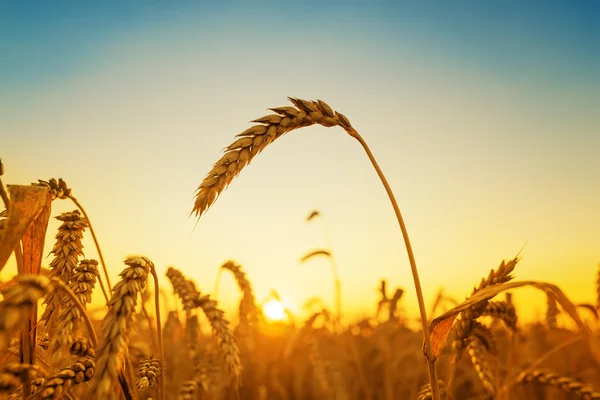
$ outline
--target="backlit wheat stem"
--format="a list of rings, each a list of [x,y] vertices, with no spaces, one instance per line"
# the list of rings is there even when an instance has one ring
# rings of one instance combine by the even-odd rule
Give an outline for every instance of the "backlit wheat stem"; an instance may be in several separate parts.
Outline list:
[[[154,264],[150,263],[150,272],[153,276],[154,286],[155,311],[157,326],[156,333],[157,337],[159,354],[160,358],[159,365],[161,377],[159,380],[158,391],[158,400],[165,400],[165,387],[164,376],[166,376],[164,370],[165,365],[164,346],[163,340],[161,319],[160,306],[160,290],[157,273],[155,269]]]
[[[435,360],[433,355],[424,300],[416,264],[407,230],[396,200],[387,180],[370,149],[368,145],[343,114],[333,111],[330,106],[321,100],[310,101],[294,98],[288,98],[296,107],[280,107],[269,109],[276,113],[251,121],[258,123],[238,135],[238,139],[225,149],[225,154],[217,161],[198,187],[192,212],[199,218],[214,202],[220,194],[252,159],[277,138],[292,130],[317,124],[327,127],[340,126],[352,137],[360,143],[372,164],[385,189],[393,208],[402,233],[409,260],[419,307],[424,338],[426,355],[434,400],[440,400]]]
[[[514,305],[504,301],[489,301],[481,316],[489,316],[493,318],[502,320],[506,326],[508,328],[513,331],[513,332],[517,330],[517,323],[518,319]]]

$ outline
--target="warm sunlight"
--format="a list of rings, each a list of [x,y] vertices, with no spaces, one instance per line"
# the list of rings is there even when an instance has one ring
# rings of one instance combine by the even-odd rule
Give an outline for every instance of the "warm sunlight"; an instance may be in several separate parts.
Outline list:
[[[265,315],[269,320],[274,321],[282,321],[285,317],[285,310],[283,305],[278,300],[273,299],[266,302],[263,306],[263,311]]]

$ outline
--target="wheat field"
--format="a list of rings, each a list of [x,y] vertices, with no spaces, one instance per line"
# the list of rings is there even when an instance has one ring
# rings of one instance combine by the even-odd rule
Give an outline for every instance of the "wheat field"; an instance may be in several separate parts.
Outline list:
[[[574,305],[555,283],[517,280],[520,259],[518,255],[472,272],[474,288],[461,303],[440,291],[431,310],[426,310],[408,233],[393,192],[368,145],[346,117],[321,100],[309,101],[290,97],[291,105],[271,108],[272,114],[256,119],[254,125],[238,135],[199,184],[191,214],[200,219],[255,156],[286,133],[316,125],[340,129],[360,143],[385,189],[401,229],[414,280],[414,288],[388,288],[386,279],[379,282],[379,302],[371,305],[372,315],[353,321],[342,318],[340,280],[332,252],[325,249],[306,254],[302,262],[319,255],[331,259],[336,306],[332,311],[315,301],[312,315],[302,322],[289,316],[277,322],[270,319],[254,294],[252,278],[234,259],[213,267],[232,276],[239,288],[239,307],[234,315],[225,314],[214,294],[205,292],[208,282],[195,282],[186,276],[186,266],[168,266],[165,277],[158,277],[151,255],[125,255],[118,281],[111,283],[92,221],[64,179],[40,180],[33,184],[0,185],[5,210],[0,215],[0,270],[14,254],[19,274],[0,283],[0,399],[254,399],[258,400],[337,399],[600,399],[600,269],[597,273],[597,293],[589,293],[589,303]],[[545,320],[521,324],[511,294],[526,286],[545,294]],[[404,290],[414,290],[419,300],[421,329],[414,329],[400,310]],[[88,309],[93,293],[101,293],[104,299],[102,318]],[[50,217],[61,222],[54,243],[44,243]],[[51,215],[53,201],[72,201],[74,210],[58,215]],[[83,241],[98,248],[99,260],[83,258]],[[43,255],[50,252],[50,261],[45,268]],[[319,217],[316,210],[308,219]],[[590,281],[596,271],[590,268]]]

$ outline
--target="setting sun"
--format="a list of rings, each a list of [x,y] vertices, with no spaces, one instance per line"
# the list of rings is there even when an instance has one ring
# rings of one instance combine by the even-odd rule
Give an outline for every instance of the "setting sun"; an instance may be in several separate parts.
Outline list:
[[[283,305],[278,300],[273,299],[266,302],[263,306],[263,311],[265,315],[269,320],[274,321],[282,321],[285,317],[285,310]]]

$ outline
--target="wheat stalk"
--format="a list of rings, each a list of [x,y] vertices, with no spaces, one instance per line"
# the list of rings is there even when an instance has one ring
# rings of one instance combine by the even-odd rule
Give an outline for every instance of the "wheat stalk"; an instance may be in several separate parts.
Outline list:
[[[93,398],[112,399],[116,400],[118,396],[113,387],[117,382],[118,373],[122,372],[125,359],[124,352],[128,338],[128,332],[132,322],[138,296],[147,284],[148,275],[153,264],[150,260],[144,257],[130,256],[123,262],[128,266],[120,273],[121,279],[112,289],[112,296],[108,304],[108,311],[102,323],[103,337],[96,350],[97,355],[96,364],[96,375],[89,393]]]
[[[439,400],[439,392],[435,358],[432,351],[431,340],[423,295],[417,268],[407,230],[394,195],[386,178],[367,144],[359,133],[354,129],[349,121],[343,114],[333,111],[331,107],[321,100],[309,101],[289,97],[295,107],[279,107],[269,109],[275,113],[252,121],[258,123],[237,136],[237,140],[225,149],[225,153],[214,165],[197,188],[194,205],[191,213],[198,218],[212,205],[221,193],[253,158],[277,138],[292,130],[317,124],[327,127],[339,126],[360,143],[372,164],[385,189],[394,210],[403,238],[409,260],[418,301],[425,344],[425,350],[434,399]]]
[[[420,389],[417,394],[417,400],[432,400],[433,398],[431,387],[430,383],[425,383]],[[446,389],[445,383],[439,379],[438,384],[440,388],[440,394],[442,399],[447,399],[451,398]]]
[[[559,311],[555,298],[551,294],[547,294],[546,298],[547,298],[546,321],[548,328],[552,329],[556,329],[557,325],[557,318]]]

